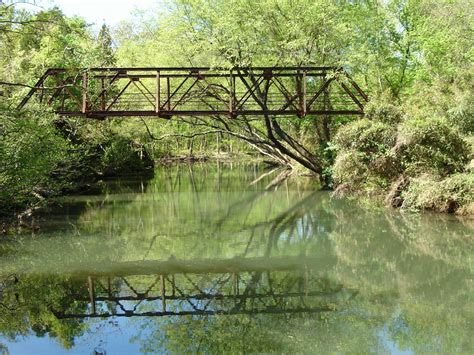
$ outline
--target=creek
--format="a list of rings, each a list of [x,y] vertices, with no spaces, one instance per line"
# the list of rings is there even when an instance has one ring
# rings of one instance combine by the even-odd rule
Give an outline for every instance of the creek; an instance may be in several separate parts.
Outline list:
[[[105,182],[102,194],[63,197],[57,205],[38,217],[39,228],[4,238],[0,243],[0,353],[20,354],[105,353],[109,354],[202,352],[207,353],[287,352],[308,353],[332,352],[409,354],[414,353],[472,353],[474,348],[473,257],[473,222],[459,220],[452,216],[426,213],[418,214],[376,207],[355,200],[332,199],[329,192],[319,190],[313,179],[304,177],[288,179],[277,186],[271,184],[277,173],[267,175],[263,166],[256,164],[208,162],[190,165],[182,164],[157,168],[151,181],[120,179]]]

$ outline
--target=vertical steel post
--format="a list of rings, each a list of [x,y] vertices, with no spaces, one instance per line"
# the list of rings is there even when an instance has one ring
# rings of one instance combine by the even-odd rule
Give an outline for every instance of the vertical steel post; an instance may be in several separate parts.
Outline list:
[[[306,98],[307,89],[306,86],[306,70],[303,71],[302,81],[303,89],[302,100],[303,112],[303,116],[306,116],[307,111]]]
[[[230,83],[229,102],[229,112],[231,117],[233,117],[234,113],[234,106],[235,88],[235,78],[233,74],[233,72],[231,69],[230,74]]]
[[[105,95],[106,94],[105,87],[105,79],[103,78],[101,78],[101,111],[105,111],[106,106],[106,102]]]
[[[325,87],[323,91],[323,107],[324,111],[326,111],[328,110],[329,102],[329,92],[328,87]],[[323,74],[323,86],[326,85],[327,80],[326,73],[325,71]]]
[[[83,75],[83,88],[82,97],[83,95],[82,102],[82,113],[86,113],[86,112],[88,108],[87,96],[88,86],[88,73],[86,70]]]
[[[167,110],[170,111],[171,109],[171,104],[170,89],[171,91],[170,86],[170,79],[171,78],[167,77]]]
[[[160,104],[161,106],[160,99],[160,90],[161,92],[160,83],[160,71],[157,71],[156,76],[156,98],[155,107],[155,111],[159,116],[160,112]]]
[[[44,91],[44,81],[41,82],[40,96],[39,101],[41,105],[43,103]]]

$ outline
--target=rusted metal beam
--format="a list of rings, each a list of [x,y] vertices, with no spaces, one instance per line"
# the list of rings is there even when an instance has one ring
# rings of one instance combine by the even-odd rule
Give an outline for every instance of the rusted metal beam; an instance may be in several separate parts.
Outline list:
[[[88,94],[88,80],[89,82],[88,72],[84,72],[83,76],[83,80],[82,103],[82,113],[86,113],[88,109],[88,98],[87,100]]]
[[[95,67],[86,69],[91,72],[99,72],[108,71],[112,72],[121,71],[168,71],[172,72],[181,71],[219,71],[223,72],[238,69],[242,70],[263,71],[269,70],[274,71],[280,71],[285,70],[290,71],[297,70],[332,71],[343,71],[343,67],[327,66],[301,66],[297,67],[291,66],[274,66],[264,67],[258,66],[260,67],[244,67],[224,68],[214,67],[216,68],[208,67]],[[73,69],[67,68],[50,68],[49,70],[57,72],[64,72],[74,70],[86,70],[83,68],[77,68]]]
[[[152,117],[169,118],[173,116],[204,116],[227,115],[230,113],[226,110],[214,110],[210,111],[202,110],[175,110],[171,111],[167,110],[160,110],[159,115],[153,110],[149,111],[90,111],[84,114],[79,111],[57,111],[56,113],[61,116],[70,117],[126,117]],[[267,114],[267,115],[284,116],[288,117],[292,116],[296,116],[301,112],[298,110],[236,110],[233,115],[238,115],[257,116]],[[308,110],[306,115],[363,115],[363,113],[359,110]]]
[[[101,119],[107,117],[155,117],[170,118],[174,116],[207,116],[224,115],[230,117],[241,115],[307,116],[330,115],[361,115],[369,96],[340,67],[270,67],[236,68],[231,69],[198,67],[194,68],[135,68],[121,67],[119,68],[96,68],[75,70],[59,68],[48,69],[20,103],[18,109],[24,108],[35,95],[52,107],[53,111],[62,116],[74,116]],[[320,97],[322,93],[329,97],[332,106],[324,105]],[[351,88],[339,81],[338,76],[343,76]],[[165,87],[162,95],[162,79]],[[329,76],[329,80],[320,79]]]

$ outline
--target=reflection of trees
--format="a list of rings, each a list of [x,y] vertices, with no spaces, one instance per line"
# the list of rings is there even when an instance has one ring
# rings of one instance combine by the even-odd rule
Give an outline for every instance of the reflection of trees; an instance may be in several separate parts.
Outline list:
[[[64,347],[69,348],[74,345],[74,339],[82,334],[84,330],[84,326],[81,320],[75,320],[59,321],[51,312],[51,308],[68,306],[78,311],[84,311],[87,306],[87,302],[75,302],[71,295],[76,294],[87,293],[87,288],[82,283],[74,281],[66,277],[40,276],[16,276],[12,275],[0,281],[0,333],[10,339],[28,335],[32,331],[36,336],[41,337],[47,335],[57,337]]]
[[[89,208],[74,222],[75,238],[42,239],[18,245],[18,263],[30,264],[35,272],[51,272],[53,262],[56,270],[67,270],[76,276],[77,286],[47,277],[19,276],[21,308],[10,313],[8,324],[1,323],[3,333],[21,334],[34,324],[44,322],[49,330],[60,334],[61,324],[70,324],[69,341],[85,326],[78,320],[57,320],[51,310],[59,316],[92,314],[89,276],[93,284],[97,318],[103,314],[129,316],[136,313],[161,315],[145,322],[146,328],[136,340],[142,342],[144,350],[164,349],[177,352],[190,351],[222,352],[295,351],[307,352],[387,350],[379,338],[382,333],[401,348],[419,351],[466,352],[472,345],[472,292],[471,277],[472,239],[469,228],[449,219],[366,208],[353,201],[331,200],[327,194],[309,191],[292,181],[271,191],[265,189],[274,177],[270,175],[259,180],[260,172],[203,167],[182,165],[161,171],[147,186],[148,192],[134,196],[110,195],[106,201],[89,201]],[[28,285],[35,278],[40,286],[31,293],[37,298],[24,296]],[[2,302],[18,302],[9,290],[0,296]],[[22,315],[36,315],[36,321],[20,322]],[[25,251],[35,250],[38,259],[21,254]],[[180,312],[190,312],[194,315],[173,316]],[[165,305],[164,309],[161,287],[164,283]],[[51,283],[51,291],[40,291]],[[13,283],[8,290],[19,287]],[[41,302],[55,307],[40,306]]]
[[[243,223],[238,232],[247,231],[246,252],[262,255],[310,255],[331,254],[337,256],[337,263],[320,267],[347,287],[360,290],[360,295],[342,312],[329,312],[322,323],[319,317],[308,315],[280,317],[276,315],[189,318],[172,321],[156,320],[156,330],[161,337],[147,337],[143,343],[144,349],[151,350],[153,346],[171,348],[178,352],[183,351],[211,350],[216,351],[281,351],[294,349],[294,342],[276,341],[270,328],[284,333],[289,321],[300,332],[302,322],[309,322],[313,328],[307,334],[313,341],[300,337],[302,351],[308,351],[307,345],[314,346],[314,350],[326,351],[336,344],[347,351],[375,349],[383,350],[387,345],[380,340],[380,333],[403,349],[413,349],[418,352],[449,351],[468,352],[472,345],[472,289],[469,282],[471,271],[469,261],[472,256],[472,240],[464,226],[447,219],[408,215],[373,209],[367,211],[358,204],[338,201],[329,201],[316,193],[301,199],[284,211],[263,222]],[[230,334],[246,333],[245,340],[230,336]],[[252,239],[258,229],[261,238],[259,243]],[[239,205],[238,209],[247,211],[253,207]],[[293,249],[292,240],[298,247]],[[358,334],[355,339],[349,334]],[[256,279],[262,276],[256,273]]]
[[[79,218],[60,216],[68,222],[63,231],[49,233],[46,229],[37,236],[54,234],[55,238],[40,238],[26,241],[26,247],[31,249],[37,260],[27,256],[24,261],[16,258],[8,265],[32,264],[35,271],[49,268],[57,271],[61,265],[74,268],[77,263],[83,261],[97,262],[101,260],[161,260],[173,255],[181,259],[186,258],[250,256],[264,256],[267,248],[272,226],[285,225],[288,219],[291,225],[294,216],[286,217],[287,213],[303,213],[309,206],[297,206],[312,192],[304,190],[288,190],[283,186],[276,192],[263,190],[272,176],[250,185],[261,172],[257,169],[247,174],[236,168],[235,173],[195,166],[189,167],[181,165],[158,172],[154,180],[148,183],[149,192],[135,195],[110,195],[102,200],[90,196],[81,203],[89,205]],[[294,251],[284,250],[284,254],[296,255],[300,253],[297,240],[291,241],[292,236],[298,237],[303,232],[298,228],[287,236],[287,243]],[[18,253],[21,259],[25,244],[20,244]],[[218,186],[222,189],[221,193],[214,191]],[[63,210],[75,209],[66,205]]]
[[[469,231],[463,226],[452,219],[422,215],[401,214],[397,212],[372,210],[370,212],[341,208],[336,211],[341,227],[333,231],[330,236],[338,262],[336,273],[339,281],[350,287],[357,286],[360,291],[360,300],[366,300],[368,309],[375,309],[384,319],[383,332],[403,349],[411,349],[417,352],[437,352],[448,353],[453,351],[466,352],[472,345],[470,335],[474,318],[472,312],[465,311],[472,308],[472,287],[470,283],[471,273],[469,261],[472,256],[472,238],[468,237]]]

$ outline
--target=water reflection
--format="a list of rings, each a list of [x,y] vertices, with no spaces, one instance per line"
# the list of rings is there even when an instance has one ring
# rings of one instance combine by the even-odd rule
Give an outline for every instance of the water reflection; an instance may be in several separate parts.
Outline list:
[[[113,336],[113,343],[121,344],[118,352],[278,352],[344,351],[355,352],[471,352],[473,344],[472,255],[472,226],[449,217],[436,215],[413,215],[361,205],[355,201],[332,200],[327,193],[314,191],[310,180],[289,181],[278,186],[273,184],[276,174],[264,176],[260,167],[251,165],[233,166],[207,164],[192,166],[179,166],[158,170],[155,178],[146,184],[115,184],[99,196],[81,196],[64,201],[61,209],[52,211],[39,230],[17,236],[0,244],[0,333],[10,349],[42,337],[50,339],[43,349],[52,351],[56,338],[66,348],[80,349],[80,342],[94,334],[108,334],[114,329],[129,330],[129,337]],[[86,349],[106,348],[102,338]]]
[[[103,276],[93,275],[74,279],[75,284],[87,285],[88,297],[85,297],[84,288],[76,288],[77,293],[70,294],[72,304],[64,304],[51,310],[58,319],[152,316],[168,316],[211,315],[306,313],[335,311],[338,302],[355,297],[356,291],[345,289],[341,284],[333,284],[326,278],[319,276],[316,270],[311,269],[312,260],[304,258],[253,258],[238,260],[219,260],[184,263],[177,261],[170,263],[154,262],[141,266],[141,272],[147,272],[138,276],[134,267],[120,276],[111,275]],[[78,312],[77,304],[83,304],[82,311]]]

